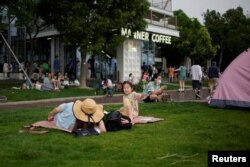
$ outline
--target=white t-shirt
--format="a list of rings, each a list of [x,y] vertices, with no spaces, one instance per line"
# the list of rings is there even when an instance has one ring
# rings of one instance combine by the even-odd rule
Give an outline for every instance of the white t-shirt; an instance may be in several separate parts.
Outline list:
[[[35,84],[35,89],[37,90],[41,90],[41,86],[43,85],[40,84]]]
[[[7,73],[8,71],[9,73],[9,67],[8,63],[4,63],[3,66],[3,72]]]
[[[202,77],[202,73],[201,66],[199,65],[193,65],[191,68],[192,81],[193,80],[200,80],[200,82]]]

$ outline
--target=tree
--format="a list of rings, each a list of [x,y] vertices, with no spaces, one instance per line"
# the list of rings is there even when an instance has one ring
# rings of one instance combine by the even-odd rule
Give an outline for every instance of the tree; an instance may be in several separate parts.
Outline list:
[[[180,37],[173,40],[174,46],[178,51],[179,54],[184,58],[184,57],[197,58],[204,61],[208,59],[212,59],[215,55],[216,53],[217,47],[212,45],[212,40],[208,31],[206,27],[202,26],[196,18],[194,18],[190,19],[182,10],[177,10],[179,11],[174,11],[175,16],[177,16],[178,22],[178,29],[180,32]]]
[[[122,27],[131,29],[132,30],[143,30],[147,24],[143,19],[145,14],[148,10],[149,4],[147,0],[99,0],[88,0],[84,1],[78,0],[63,0],[59,1],[41,0],[42,9],[41,15],[47,24],[53,24],[56,28],[63,36],[66,45],[71,45],[77,48],[79,47],[81,52],[81,63],[80,86],[82,88],[86,87],[86,74],[87,68],[85,64],[86,60],[86,53],[100,52],[102,50],[108,50],[108,48],[117,47],[125,38],[120,36],[120,31]]]
[[[31,61],[32,62],[34,54],[34,40],[40,31],[44,30],[47,26],[41,19],[38,12],[39,6],[39,1],[35,0],[6,0],[2,2],[2,5],[4,5],[7,7],[8,15],[10,21],[9,25],[14,20],[17,27],[25,27],[25,29],[30,41]],[[11,43],[10,41],[9,39],[9,43]],[[10,39],[10,34],[9,37]]]
[[[0,3],[0,19],[2,22],[2,16],[3,18],[2,14],[6,7],[4,7],[6,6]],[[6,25],[4,23],[0,22],[0,32],[1,32],[6,29]]]
[[[11,45],[11,32],[10,34],[11,28],[11,23],[14,21],[15,17],[11,12],[8,11],[10,11],[9,6],[12,6],[10,5],[14,3],[13,2],[12,0],[6,1],[8,0],[4,0],[0,2],[0,6],[1,14],[6,14],[7,18],[5,21],[7,20],[7,22],[3,23],[1,21],[0,25],[0,29],[3,29],[1,30],[6,31],[6,36],[8,44]],[[10,62],[11,60],[11,55],[9,50],[7,50],[7,62]]]
[[[218,46],[212,46],[212,38],[211,38],[209,33],[206,27],[202,26],[198,31],[196,34],[195,43],[195,45],[191,53],[192,57],[197,57],[197,55],[200,55],[200,57],[203,61],[201,62],[204,62],[209,59],[212,59],[216,54],[216,53]]]
[[[249,18],[247,19],[243,12],[243,8],[239,7],[235,9],[229,9],[223,16],[229,29],[228,28],[227,45],[228,43],[227,49],[231,51],[233,53],[237,55],[249,47],[250,40],[250,36],[249,31],[250,33],[249,27],[250,25],[248,19],[249,21]]]
[[[174,46],[178,51],[179,55],[184,58],[184,57],[189,56],[190,56],[191,51],[192,53],[191,48],[192,42],[190,36],[190,35],[194,34],[191,32],[191,28],[192,20],[181,10],[177,10],[179,11],[174,11],[174,15],[177,16],[178,24],[178,29],[180,32],[180,37],[178,38],[174,38],[173,41]]]
[[[241,7],[239,7],[235,9],[229,9],[225,14],[221,15],[220,13],[213,10],[211,11],[207,10],[207,11],[204,15],[205,25],[210,33],[214,45],[218,45],[219,47],[219,68],[220,66],[221,68],[224,57],[225,52],[227,53],[227,57],[225,57],[231,59],[230,60],[234,59],[236,55],[237,55],[241,52],[249,47],[250,40],[250,28],[249,30],[250,25],[249,18],[246,18]]]

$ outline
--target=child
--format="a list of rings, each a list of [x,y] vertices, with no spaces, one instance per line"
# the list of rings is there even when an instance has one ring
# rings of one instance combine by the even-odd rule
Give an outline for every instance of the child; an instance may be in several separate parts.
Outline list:
[[[139,116],[138,101],[144,99],[146,95],[143,93],[137,93],[134,91],[133,90],[133,84],[128,81],[124,81],[122,85],[122,89],[124,93],[123,100],[123,107],[118,110],[122,115],[129,116],[133,124],[138,123],[145,123],[161,121],[164,120],[161,118],[151,117]]]
[[[122,115],[129,116],[133,123],[133,118],[137,117],[139,115],[138,104],[138,100],[142,99],[144,98],[144,94],[136,93],[137,92],[133,91],[133,87],[132,83],[128,81],[124,81],[122,85],[122,89],[124,94],[123,99],[123,107],[118,111],[120,111]]]
[[[216,86],[217,88],[217,82],[214,86],[214,87],[211,92],[209,89],[210,93],[206,99],[207,99],[207,103],[210,104],[212,99],[215,92]]]

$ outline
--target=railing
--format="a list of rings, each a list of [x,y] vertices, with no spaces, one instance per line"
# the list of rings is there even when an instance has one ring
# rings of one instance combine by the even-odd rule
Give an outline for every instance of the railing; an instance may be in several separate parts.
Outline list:
[[[172,0],[149,0],[150,3],[152,7],[154,7],[165,10],[170,11],[172,11]]]
[[[160,19],[160,21],[158,21],[150,19],[144,19],[146,22],[151,24],[159,26],[168,28],[172,29],[176,29],[177,27],[177,19],[176,17],[172,17],[170,18]]]

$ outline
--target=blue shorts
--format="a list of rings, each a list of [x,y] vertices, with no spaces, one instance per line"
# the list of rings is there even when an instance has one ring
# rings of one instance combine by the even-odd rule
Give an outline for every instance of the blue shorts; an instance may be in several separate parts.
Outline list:
[[[186,76],[180,75],[179,76],[179,80],[184,80],[182,81],[186,80]]]

